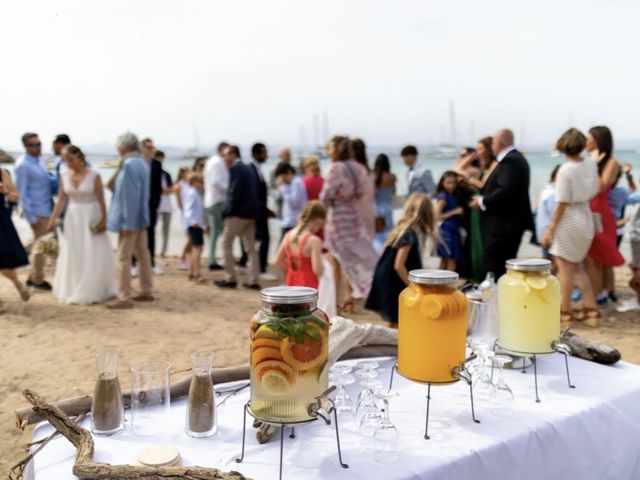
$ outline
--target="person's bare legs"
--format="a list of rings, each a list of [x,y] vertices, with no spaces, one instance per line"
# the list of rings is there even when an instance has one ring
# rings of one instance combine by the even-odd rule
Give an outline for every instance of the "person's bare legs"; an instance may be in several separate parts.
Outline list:
[[[336,305],[338,309],[341,307],[340,299],[341,271],[340,265],[337,259],[333,255],[329,255],[328,258],[330,262],[335,282],[335,287]]]
[[[587,256],[584,261],[584,265],[586,269],[586,273],[588,276],[593,290],[596,296],[599,294],[602,288],[603,269],[601,265],[596,262],[591,258]]]
[[[563,317],[571,315],[572,303],[572,295],[575,267],[576,265],[560,257],[556,257],[556,262],[558,269],[558,278],[560,282],[561,302],[561,308],[563,313]],[[563,321],[569,320],[567,319]]]
[[[15,270],[11,269],[1,269],[0,273],[11,281],[20,294],[22,301],[28,301],[30,297],[30,292],[26,287],[19,279]]]
[[[640,269],[633,267],[632,268],[632,276],[629,282],[629,286],[636,294],[638,300],[640,303]]]
[[[201,270],[200,266],[202,251],[202,246],[191,246],[191,257],[190,274],[195,281],[201,280]]]
[[[610,293],[615,293],[615,276],[614,269],[610,267],[603,268],[603,280],[604,290]]]

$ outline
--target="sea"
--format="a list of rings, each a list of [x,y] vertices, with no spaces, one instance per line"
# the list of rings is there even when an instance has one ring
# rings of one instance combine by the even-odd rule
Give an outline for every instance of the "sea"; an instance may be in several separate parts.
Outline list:
[[[524,152],[530,165],[531,173],[530,193],[532,205],[536,205],[539,194],[548,182],[551,172],[555,166],[561,164],[565,159],[560,155],[544,152]],[[406,168],[399,154],[399,148],[394,151],[370,148],[368,152],[371,167],[377,155],[381,153],[387,154],[390,160],[392,170],[398,178],[397,193],[401,195],[406,193]],[[444,172],[451,169],[455,164],[456,156],[452,154],[429,153],[421,155],[421,161],[431,170],[436,183]],[[181,225],[180,214],[173,198],[174,212],[171,223],[171,232],[168,254],[173,255],[180,255],[185,242],[185,234]],[[89,155],[88,160],[92,167],[98,170],[105,183],[115,172],[116,158],[102,155],[98,156]],[[640,175],[640,151],[616,151],[616,158],[623,164],[629,162],[632,166],[632,172],[636,181]],[[179,157],[168,157],[162,166],[174,179],[180,167],[193,165],[194,159]],[[31,231],[26,221],[18,215],[14,215],[14,221],[21,237],[25,244],[31,241]],[[280,229],[275,219],[269,224],[272,238],[270,250],[274,256],[280,236]],[[270,157],[263,167],[267,177],[277,164],[277,160],[274,149],[274,156]],[[293,165],[297,166],[306,152],[297,152],[294,156]],[[328,167],[329,160],[321,157],[321,167],[324,173]],[[527,247],[523,252],[528,256],[533,255],[537,252]],[[621,248],[624,255],[628,254],[629,248],[626,241]],[[13,174],[13,166],[9,163],[1,165]],[[159,245],[160,228],[158,227],[156,245]],[[107,206],[110,200],[110,192],[106,191]],[[393,214],[397,218],[402,214],[399,209]],[[629,206],[626,213],[631,214],[635,209]],[[626,186],[626,180],[622,177],[619,184]],[[115,246],[115,236],[111,237]],[[219,249],[218,256],[223,255]]]

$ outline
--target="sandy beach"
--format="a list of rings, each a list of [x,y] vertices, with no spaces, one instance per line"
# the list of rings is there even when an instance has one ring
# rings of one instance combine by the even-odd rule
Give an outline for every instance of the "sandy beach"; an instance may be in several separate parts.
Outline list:
[[[14,409],[26,405],[20,393],[25,388],[33,389],[50,401],[92,392],[95,379],[94,352],[99,345],[117,345],[122,353],[119,369],[124,389],[129,387],[128,365],[140,359],[155,358],[168,360],[176,372],[189,368],[188,353],[196,347],[205,347],[216,352],[215,365],[220,367],[242,364],[247,360],[248,321],[259,306],[258,293],[249,290],[223,291],[209,285],[195,286],[187,282],[184,272],[177,272],[174,258],[168,262],[166,275],[155,277],[156,301],[140,305],[132,311],[110,311],[101,306],[61,306],[50,293],[35,293],[29,303],[22,304],[8,282],[0,281],[0,294],[5,302],[6,312],[0,316],[0,329],[3,333],[0,343],[3,367],[0,374],[0,472],[4,473],[23,456],[26,444],[30,441],[32,429],[21,432],[14,425]],[[619,314],[610,306],[600,329],[575,327],[577,333],[605,342],[621,350],[624,360],[640,364],[640,349],[637,344],[640,333],[640,316],[636,313]],[[376,315],[362,309],[362,305],[356,305],[358,311],[351,317],[360,322],[380,322]],[[628,289],[623,287],[629,277],[626,269],[618,269],[619,291],[623,298],[629,295]],[[222,274],[206,274],[209,279],[219,278]],[[175,373],[173,380],[183,377],[184,373]],[[50,267],[47,275],[53,275]]]

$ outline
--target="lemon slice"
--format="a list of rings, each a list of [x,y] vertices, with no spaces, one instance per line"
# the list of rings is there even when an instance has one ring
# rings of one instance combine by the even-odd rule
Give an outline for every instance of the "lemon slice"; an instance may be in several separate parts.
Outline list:
[[[529,277],[526,281],[529,286],[534,289],[538,290],[542,290],[546,288],[548,284],[548,282],[545,278],[541,277]]]
[[[522,299],[526,298],[529,294],[531,289],[527,283],[523,281],[518,281],[509,286],[517,298]]]
[[[420,297],[420,295],[418,291],[414,289],[410,287],[402,293],[402,300],[405,306],[412,307],[416,305]]]
[[[254,337],[259,338],[273,339],[275,340],[279,339],[279,335],[272,329],[269,326],[265,325],[261,325],[257,330]]]
[[[420,310],[422,314],[428,316],[429,318],[436,319],[440,317],[442,313],[443,307],[442,303],[436,299],[432,297],[428,296],[423,299]]]
[[[290,388],[289,382],[287,377],[282,373],[276,370],[269,370],[263,374],[261,383],[263,388],[269,393],[279,395],[286,393]]]

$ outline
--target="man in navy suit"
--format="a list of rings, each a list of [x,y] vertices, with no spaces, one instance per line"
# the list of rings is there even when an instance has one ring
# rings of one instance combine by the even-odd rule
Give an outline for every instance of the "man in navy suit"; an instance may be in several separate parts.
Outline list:
[[[526,159],[514,146],[514,136],[511,130],[502,129],[493,136],[492,149],[497,159],[498,165],[488,178],[480,195],[471,202],[471,208],[481,208],[481,226],[484,238],[484,273],[493,272],[497,280],[505,271],[505,264],[508,259],[516,258],[524,231],[533,229],[533,221],[529,196],[530,172],[529,165]]]
[[[242,284],[246,288],[259,290],[258,278],[259,270],[257,251],[255,247],[256,229],[256,220],[259,216],[259,204],[256,186],[256,174],[250,167],[241,161],[239,147],[232,145],[226,148],[224,152],[224,161],[229,171],[229,187],[227,193],[226,205],[223,213],[224,221],[223,242],[225,262],[226,279],[213,282],[220,288],[237,288],[237,281],[235,263],[232,250],[234,241],[237,236],[241,238],[247,250],[249,258],[249,282]]]

